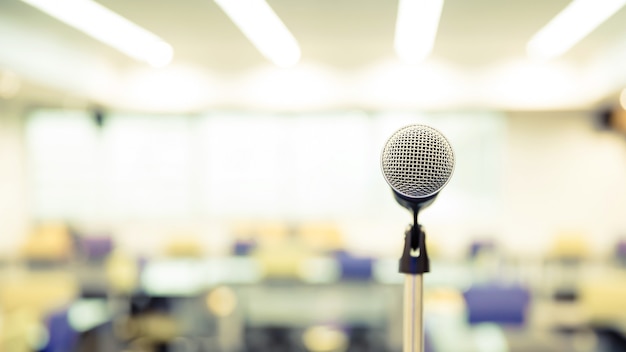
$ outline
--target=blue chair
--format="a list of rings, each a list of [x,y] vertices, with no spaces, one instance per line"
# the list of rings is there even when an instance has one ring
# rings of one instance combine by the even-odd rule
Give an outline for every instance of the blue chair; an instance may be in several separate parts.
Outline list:
[[[346,252],[336,252],[335,257],[339,265],[341,276],[341,280],[348,281],[368,281],[372,279],[373,275],[373,267],[374,261],[372,258],[364,257],[356,257]]]
[[[467,317],[469,324],[490,323],[509,325],[522,325],[526,322],[527,312],[527,308],[530,302],[530,292],[524,287],[517,285],[508,285],[500,283],[489,283],[473,286],[463,294],[467,308]]]
[[[78,341],[78,332],[72,328],[69,322],[67,309],[63,309],[49,315],[46,320],[49,336],[49,340],[46,346],[41,349],[40,352],[67,352],[76,350],[76,348]]]

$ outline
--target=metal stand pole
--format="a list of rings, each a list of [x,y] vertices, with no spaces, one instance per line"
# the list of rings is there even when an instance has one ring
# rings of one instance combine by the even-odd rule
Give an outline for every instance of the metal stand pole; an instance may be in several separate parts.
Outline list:
[[[414,214],[415,224],[409,228],[405,234],[405,242],[404,251],[400,261],[400,273],[406,274],[404,287],[403,348],[403,352],[424,352],[424,346],[423,301],[423,273],[429,272],[429,261],[425,243],[425,235],[417,221],[417,214]]]
[[[416,275],[405,275],[404,295],[403,344],[403,352],[420,352],[424,351],[424,337],[423,314],[423,276],[420,274]]]

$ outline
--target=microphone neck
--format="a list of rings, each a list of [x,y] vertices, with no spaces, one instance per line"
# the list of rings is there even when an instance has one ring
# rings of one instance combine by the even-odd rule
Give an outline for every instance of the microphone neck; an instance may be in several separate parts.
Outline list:
[[[433,203],[438,193],[432,195],[424,198],[412,198],[406,197],[402,195],[395,191],[394,192],[394,197],[398,203],[409,210],[413,212],[414,218],[414,223],[417,224],[417,216],[419,211],[427,207]]]

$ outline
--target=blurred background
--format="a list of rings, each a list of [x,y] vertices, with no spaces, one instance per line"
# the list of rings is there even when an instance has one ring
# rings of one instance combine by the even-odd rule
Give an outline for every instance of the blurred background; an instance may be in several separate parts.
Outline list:
[[[396,203],[380,171],[380,153],[388,136],[406,124],[421,123],[440,129],[456,150],[456,172],[435,203],[421,214],[431,257],[431,273],[425,275],[426,348],[427,352],[626,351],[626,14],[625,1],[555,0],[393,0],[97,0],[0,0],[0,351],[101,352],[402,351],[402,275],[397,272],[404,232],[412,216]]]

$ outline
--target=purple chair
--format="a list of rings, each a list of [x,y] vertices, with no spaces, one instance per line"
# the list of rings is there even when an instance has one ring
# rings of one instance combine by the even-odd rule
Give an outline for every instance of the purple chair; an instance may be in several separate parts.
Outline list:
[[[618,241],[615,247],[615,257],[617,260],[622,266],[626,266],[626,239],[621,239],[623,240]]]
[[[102,261],[113,251],[114,245],[112,238],[109,236],[89,236],[80,238],[79,243],[79,249],[82,255],[87,261],[94,262]]]
[[[466,302],[469,324],[492,323],[507,325],[524,325],[527,315],[527,308],[530,302],[530,295],[529,290],[524,287],[517,285],[508,285],[501,283],[491,283],[473,286],[463,294]]]
[[[78,333],[69,325],[68,314],[67,308],[53,313],[48,316],[46,320],[46,323],[49,335],[48,343],[39,352],[66,352],[75,350],[78,340]]]

